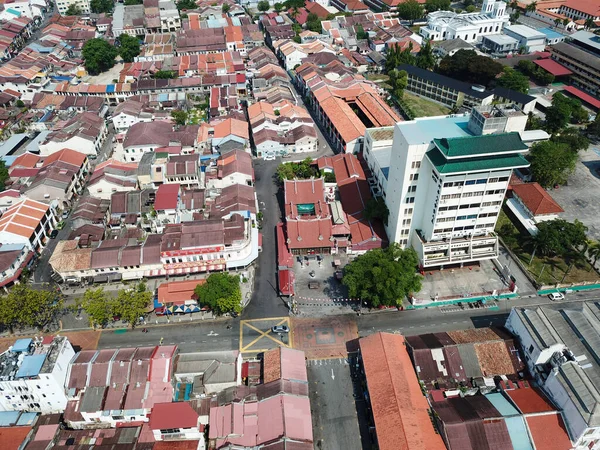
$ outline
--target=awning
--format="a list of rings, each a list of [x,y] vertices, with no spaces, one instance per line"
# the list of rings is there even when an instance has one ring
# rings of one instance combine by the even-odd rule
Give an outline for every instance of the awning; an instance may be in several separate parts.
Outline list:
[[[94,279],[94,283],[103,283],[108,282],[108,275],[102,274],[100,275],[95,275],[93,281]]]

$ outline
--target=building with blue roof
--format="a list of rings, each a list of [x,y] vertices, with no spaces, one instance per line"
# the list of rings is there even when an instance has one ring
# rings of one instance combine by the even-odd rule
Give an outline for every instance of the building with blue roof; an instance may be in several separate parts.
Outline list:
[[[520,414],[518,410],[500,393],[491,393],[485,395],[486,397],[498,411],[504,417],[509,417],[516,416]]]
[[[554,29],[548,28],[544,28],[537,30],[542,33],[546,36],[546,44],[549,45],[553,45],[559,42],[563,42],[565,40],[566,36],[560,33]]]
[[[512,417],[508,417],[504,418],[508,431],[514,450],[534,450],[523,416],[516,416]]]
[[[21,414],[20,411],[0,411],[0,427],[4,427],[15,426],[17,423]]]
[[[37,376],[40,372],[44,363],[46,358],[46,354],[39,354],[35,355],[29,355],[25,356],[18,371],[17,370],[16,378],[29,378]]]
[[[64,412],[68,399],[64,387],[68,372],[70,362],[75,355],[75,351],[66,337],[59,336],[35,339],[17,339],[9,349],[0,355],[0,384],[2,388],[2,394],[0,398],[0,411],[16,412],[26,410],[27,414],[15,417],[7,415],[3,418],[0,413],[0,427],[5,422],[10,421],[23,425],[30,425],[35,419],[35,413],[50,414]]]

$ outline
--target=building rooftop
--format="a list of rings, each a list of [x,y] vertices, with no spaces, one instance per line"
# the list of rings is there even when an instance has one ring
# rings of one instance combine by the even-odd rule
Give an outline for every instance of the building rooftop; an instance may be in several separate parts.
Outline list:
[[[541,38],[545,38],[545,34],[533,28],[524,25],[518,24],[513,25],[509,25],[504,27],[504,31],[509,31],[526,38],[529,39]]]
[[[434,139],[435,146],[445,155],[446,159],[461,158],[467,158],[475,156],[494,155],[527,151],[528,147],[522,142],[519,133],[515,132],[509,133],[502,133],[477,136]]]
[[[413,121],[399,122],[396,126],[410,145],[426,144],[431,142],[435,139],[473,136],[467,127],[470,116],[466,115],[461,116],[447,117],[419,118]]]
[[[0,355],[0,381],[6,381],[21,378],[35,378],[41,373],[51,373],[58,357],[64,345],[68,344],[67,337],[55,337],[50,340],[48,344],[28,339],[21,339],[16,342],[18,350],[14,351],[12,347]]]
[[[532,183],[516,184],[512,186],[513,194],[518,196],[533,216],[551,214],[557,214],[564,211],[545,189],[540,186],[539,183]]]
[[[379,448],[383,450],[427,449],[432,450],[445,448],[441,438],[434,430],[429,414],[429,406],[423,394],[404,344],[404,339],[402,335],[384,333],[380,332],[359,340],[360,349],[367,382]]]
[[[150,428],[154,430],[185,428],[193,428],[198,426],[198,413],[186,402],[175,402],[173,403],[158,403],[153,406],[149,424]]]
[[[437,171],[441,174],[472,172],[484,171],[500,169],[509,169],[529,167],[530,163],[521,154],[515,155],[513,154],[505,155],[471,158],[451,159],[449,160],[436,148],[427,152],[426,155],[429,159]]]

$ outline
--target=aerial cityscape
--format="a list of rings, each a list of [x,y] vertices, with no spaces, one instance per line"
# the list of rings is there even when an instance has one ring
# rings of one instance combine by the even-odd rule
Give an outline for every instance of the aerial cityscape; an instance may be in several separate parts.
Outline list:
[[[0,0],[0,450],[600,450],[600,11],[599,0]]]

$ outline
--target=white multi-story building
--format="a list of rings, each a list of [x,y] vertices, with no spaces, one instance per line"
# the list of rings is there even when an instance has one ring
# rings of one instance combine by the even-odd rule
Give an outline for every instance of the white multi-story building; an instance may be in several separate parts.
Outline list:
[[[518,337],[524,357],[529,369],[537,384],[561,411],[574,449],[578,450],[591,449],[600,450],[600,367],[599,362],[600,336],[598,332],[600,328],[600,310],[596,302],[584,302],[565,305],[551,305],[534,308],[513,308],[506,323],[506,328]]]
[[[458,14],[450,11],[438,11],[428,14],[427,19],[428,22],[426,26],[420,28],[419,34],[427,39],[435,41],[454,39],[462,39],[467,42],[471,43],[480,41],[482,36],[484,36],[501,33],[503,28],[509,21],[509,16],[506,12],[506,3],[501,0],[484,0],[480,12]]]
[[[43,414],[59,413],[64,411],[68,401],[64,388],[69,363],[76,353],[67,338],[58,336],[34,340],[30,338],[19,339],[5,352],[0,355],[0,410],[7,411],[18,411],[39,412]]]
[[[65,15],[70,5],[76,5],[80,10],[82,15],[89,15],[91,11],[90,8],[90,4],[89,0],[55,0],[57,10],[61,16]]]
[[[519,132],[524,130],[527,116],[515,107],[501,106],[476,107],[471,115],[425,118],[396,124],[389,158],[377,156],[386,154],[385,145],[374,151],[373,129],[367,135],[364,152],[368,165],[381,168],[373,173],[376,179],[371,183],[384,188],[383,194],[390,213],[387,226],[387,234],[390,240],[415,249],[423,267],[436,267],[494,258],[498,256],[498,240],[493,231],[513,169],[530,165],[522,155],[528,148],[521,139]]]

